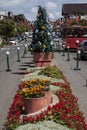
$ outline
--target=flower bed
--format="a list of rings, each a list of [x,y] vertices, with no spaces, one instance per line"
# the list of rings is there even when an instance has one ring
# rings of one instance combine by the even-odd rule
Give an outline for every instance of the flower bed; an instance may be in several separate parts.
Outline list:
[[[46,110],[36,115],[30,116],[25,116],[25,117],[22,122],[20,119],[21,114],[25,113],[24,112],[23,108],[22,99],[21,95],[17,94],[15,95],[14,100],[9,110],[8,116],[7,119],[7,126],[8,130],[13,130],[17,127],[24,124],[31,123],[35,123],[41,121],[48,120],[52,120],[52,121],[65,126],[74,130],[87,130],[87,124],[86,124],[84,115],[80,110],[78,105],[78,101],[77,97],[74,96],[71,89],[70,85],[67,81],[64,75],[62,73],[62,76],[65,82],[51,81],[51,85],[59,89],[55,91],[52,92],[57,95],[59,99],[59,103],[56,103],[56,104],[52,106],[48,106]]]
[[[70,129],[64,126],[54,122],[52,120],[48,121],[46,121],[44,120],[43,122],[41,121],[34,124],[35,123],[30,123],[23,126],[18,127],[16,130],[70,130]]]

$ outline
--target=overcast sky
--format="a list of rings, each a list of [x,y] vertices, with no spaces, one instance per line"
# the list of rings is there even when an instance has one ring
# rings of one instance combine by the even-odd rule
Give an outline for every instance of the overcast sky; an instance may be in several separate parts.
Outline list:
[[[18,14],[24,14],[26,18],[33,21],[34,20],[35,20],[37,12],[38,6],[39,5],[40,5],[46,8],[47,10],[47,12],[49,16],[51,19],[52,20],[53,20],[57,19],[61,17],[62,5],[65,3],[87,3],[87,0],[0,0],[0,11],[12,11],[14,15],[15,13],[15,15]]]

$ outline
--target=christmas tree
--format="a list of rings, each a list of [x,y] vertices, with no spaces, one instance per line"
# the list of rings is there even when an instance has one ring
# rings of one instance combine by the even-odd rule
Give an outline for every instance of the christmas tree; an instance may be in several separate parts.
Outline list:
[[[32,42],[31,47],[32,45],[32,50],[36,52],[52,52],[53,50],[53,44],[52,35],[51,28],[49,23],[49,19],[47,14],[46,9],[40,6],[38,7],[38,11],[35,23],[34,22],[33,37]]]

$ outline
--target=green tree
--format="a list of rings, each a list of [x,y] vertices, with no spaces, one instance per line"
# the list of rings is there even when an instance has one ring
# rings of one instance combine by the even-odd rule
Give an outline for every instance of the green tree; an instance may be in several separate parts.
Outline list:
[[[26,25],[24,25],[20,24],[17,28],[18,35],[19,34],[20,34],[24,32],[28,31],[28,29]]]
[[[16,22],[24,21],[25,19],[25,18],[24,14],[17,14],[19,15],[15,15],[14,20]]]
[[[33,51],[40,52],[48,52],[53,51],[53,44],[52,37],[51,28],[49,23],[49,19],[47,14],[46,9],[40,6],[39,5],[37,16],[37,18],[34,24],[33,37],[32,42],[31,46],[32,44],[32,47]]]
[[[12,21],[6,21],[2,20],[1,22],[0,20],[0,33],[3,37],[4,35],[4,39],[7,41],[12,35],[13,37],[14,26],[14,22]]]

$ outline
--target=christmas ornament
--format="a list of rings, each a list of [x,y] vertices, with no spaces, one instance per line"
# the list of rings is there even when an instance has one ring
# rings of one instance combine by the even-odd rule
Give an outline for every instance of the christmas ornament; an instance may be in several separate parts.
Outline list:
[[[42,42],[38,41],[38,44],[41,45],[41,43]]]
[[[46,48],[46,45],[44,43],[43,48]]]
[[[31,51],[34,49],[30,48]]]
[[[53,45],[54,44],[52,40],[50,44]]]
[[[48,32],[48,36],[50,36],[50,32]]]
[[[39,30],[34,31],[37,33],[38,31]]]
[[[41,26],[42,29],[45,30],[45,26]]]

